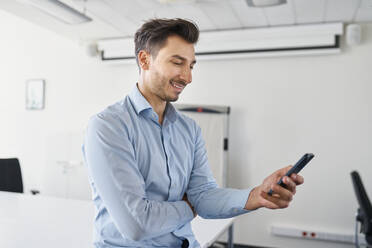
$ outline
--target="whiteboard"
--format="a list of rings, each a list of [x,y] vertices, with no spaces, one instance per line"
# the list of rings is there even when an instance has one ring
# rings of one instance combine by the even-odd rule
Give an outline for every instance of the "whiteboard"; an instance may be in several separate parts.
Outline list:
[[[185,104],[173,104],[179,111],[193,119],[200,127],[202,132],[202,136],[206,144],[206,147],[209,164],[214,177],[220,187],[227,187],[227,173],[228,151],[228,125],[230,108],[226,106],[195,105]]]

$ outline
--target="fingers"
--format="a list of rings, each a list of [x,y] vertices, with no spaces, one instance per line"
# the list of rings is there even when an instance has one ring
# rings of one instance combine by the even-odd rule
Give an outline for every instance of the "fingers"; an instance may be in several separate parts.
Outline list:
[[[272,188],[275,193],[271,196],[266,193],[268,192],[261,191],[260,194],[261,201],[260,204],[262,206],[270,209],[274,209],[287,208],[292,200],[294,195],[291,191],[276,184],[272,184]],[[291,183],[295,185],[294,181]]]
[[[291,179],[297,184],[295,185],[300,185],[304,183],[304,178],[300,175],[296,174],[292,174],[291,177]]]
[[[291,165],[284,167],[276,171],[275,174],[276,172],[278,176],[281,177],[285,175],[293,166]]]
[[[276,171],[264,180],[260,188],[259,199],[259,207],[264,207],[272,209],[284,208],[288,207],[294,196],[296,192],[296,186],[304,183],[304,178],[297,174],[291,174],[289,177],[284,175],[293,167],[291,165],[280,169]],[[282,182],[286,185],[281,186],[277,184],[280,178],[282,178]],[[268,196],[268,192],[272,188],[273,194]]]
[[[262,203],[261,201],[262,206],[266,207],[267,208],[272,209],[287,208],[289,205],[289,201],[287,201],[278,197],[273,196],[269,196],[267,193],[263,192],[262,191],[260,195],[262,198]]]
[[[292,178],[286,176],[283,178],[283,182],[285,183],[287,189],[293,193],[294,195],[296,192],[296,185],[297,185]]]
[[[291,174],[290,177],[288,177],[284,176],[293,166],[289,165],[289,166],[283,168],[278,171],[279,176],[280,175],[283,174],[284,177],[283,180],[287,187],[291,191],[295,193],[296,191],[296,186],[304,183],[304,179],[301,175],[295,174]]]
[[[294,193],[292,193],[292,191],[288,189],[284,188],[277,184],[273,184],[275,185],[272,185],[272,188],[275,193],[276,194],[277,194],[280,199],[290,202],[293,198]],[[275,195],[274,196],[275,198]]]

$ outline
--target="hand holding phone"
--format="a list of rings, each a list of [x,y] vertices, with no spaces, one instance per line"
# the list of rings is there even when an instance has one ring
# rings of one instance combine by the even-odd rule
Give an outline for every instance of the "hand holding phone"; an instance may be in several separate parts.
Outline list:
[[[277,184],[285,188],[286,186],[284,182],[283,183],[283,178],[286,176],[290,177],[292,173],[298,174],[310,161],[314,156],[314,154],[310,153],[306,153],[283,177],[277,182]],[[267,194],[271,196],[273,194],[273,190],[271,188],[270,190]]]

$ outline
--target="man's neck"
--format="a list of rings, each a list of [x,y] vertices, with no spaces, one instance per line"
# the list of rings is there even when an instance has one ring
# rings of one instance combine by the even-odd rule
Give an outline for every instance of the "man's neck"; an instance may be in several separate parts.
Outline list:
[[[158,116],[159,125],[160,124],[162,124],[164,116],[164,114],[166,106],[166,101],[165,101],[161,99],[157,96],[152,93],[147,89],[143,83],[144,82],[139,82],[137,85],[138,88],[141,94],[142,94],[152,107],[155,112]]]

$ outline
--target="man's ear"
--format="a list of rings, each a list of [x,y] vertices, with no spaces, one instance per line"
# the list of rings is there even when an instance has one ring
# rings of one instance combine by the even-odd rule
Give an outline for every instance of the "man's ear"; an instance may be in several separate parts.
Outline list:
[[[138,58],[139,66],[140,66],[142,70],[148,70],[149,68],[150,58],[151,54],[144,50],[141,50],[138,54]]]

